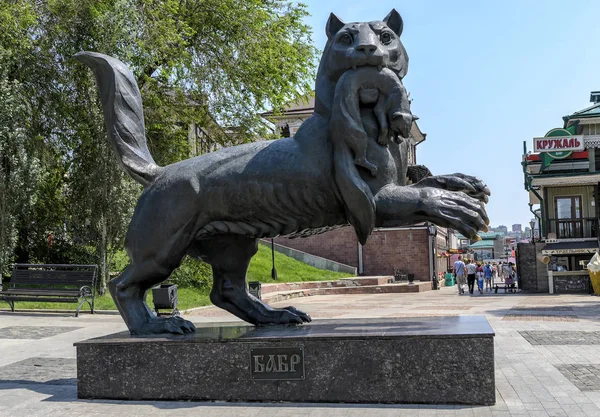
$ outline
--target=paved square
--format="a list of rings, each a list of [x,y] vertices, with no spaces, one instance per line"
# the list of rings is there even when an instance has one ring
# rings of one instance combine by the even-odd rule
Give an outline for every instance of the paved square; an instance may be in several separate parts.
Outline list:
[[[523,331],[518,332],[532,345],[600,345],[600,331]]]
[[[554,322],[565,321],[574,322],[579,321],[576,315],[557,315],[527,314],[507,314],[501,319],[507,321],[556,321]]]
[[[557,366],[557,369],[563,373],[574,385],[582,391],[600,391],[600,365],[567,364]]]
[[[31,339],[36,340],[50,337],[79,329],[81,327],[75,327],[41,326],[40,327],[34,326],[10,326],[8,327],[0,328],[0,339]]]
[[[355,318],[485,315],[495,331],[496,406],[484,406],[389,404],[355,405],[350,404],[244,403],[212,403],[194,402],[77,400],[74,342],[126,330],[121,318],[114,314],[83,315],[79,318],[57,314],[23,314],[0,311],[0,326],[10,338],[0,338],[0,417],[148,416],[201,417],[421,417],[600,417],[600,392],[599,388],[600,345],[600,298],[586,295],[509,294],[457,295],[455,287],[421,293],[403,294],[361,294],[305,297],[274,303],[276,307],[294,305],[310,314],[315,321],[324,318],[346,319],[350,323]],[[206,308],[187,313],[186,318],[198,323],[237,321],[230,313],[214,308]],[[467,368],[472,359],[467,352],[447,352],[462,355]],[[165,390],[178,381],[165,381]],[[30,340],[37,333],[41,338]],[[18,338],[22,334],[30,339]]]
[[[16,382],[26,384],[33,383],[37,383],[57,385],[76,385],[77,380],[76,361],[74,358],[63,358],[33,357],[14,363],[0,367],[0,384],[8,382]]]
[[[574,312],[573,307],[567,306],[517,306],[511,308],[511,310],[518,311],[527,311],[529,312],[538,311],[543,314],[544,313],[557,311],[558,312]]]

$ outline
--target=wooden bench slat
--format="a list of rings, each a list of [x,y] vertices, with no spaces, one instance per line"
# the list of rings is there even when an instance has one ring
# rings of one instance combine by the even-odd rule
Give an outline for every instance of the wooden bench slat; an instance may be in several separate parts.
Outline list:
[[[78,297],[56,297],[34,296],[36,297],[28,296],[0,296],[0,300],[11,301],[29,301],[52,302],[76,302],[80,301]]]
[[[14,289],[10,288],[0,292],[0,295],[39,295],[37,294],[45,295],[68,296],[79,295],[79,290],[68,290],[46,289]]]
[[[29,278],[31,279],[11,280],[10,283],[16,285],[42,284],[47,284],[45,283],[52,284],[61,285],[68,284],[89,283],[95,281],[92,279],[75,279],[53,278]]]

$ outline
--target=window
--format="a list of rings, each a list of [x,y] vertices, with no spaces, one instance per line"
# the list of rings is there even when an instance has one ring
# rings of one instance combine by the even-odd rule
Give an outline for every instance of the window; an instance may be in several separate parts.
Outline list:
[[[581,196],[566,196],[564,197],[555,197],[555,207],[556,229],[558,238],[576,238],[583,237],[583,221]]]

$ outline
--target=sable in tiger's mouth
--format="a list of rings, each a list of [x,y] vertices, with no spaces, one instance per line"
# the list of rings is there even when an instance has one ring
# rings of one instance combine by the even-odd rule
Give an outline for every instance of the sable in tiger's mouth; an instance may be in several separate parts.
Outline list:
[[[372,105],[376,104],[379,98],[379,93],[380,95],[379,89],[375,88],[371,88],[361,87],[359,90],[359,99],[360,103],[365,104]]]

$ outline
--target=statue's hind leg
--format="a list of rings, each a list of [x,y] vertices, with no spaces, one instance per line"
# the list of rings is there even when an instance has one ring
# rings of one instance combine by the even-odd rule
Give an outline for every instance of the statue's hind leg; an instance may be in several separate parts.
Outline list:
[[[311,321],[310,316],[293,307],[279,308],[272,308],[248,293],[246,283],[246,273],[251,259],[258,249],[258,239],[249,238],[237,235],[220,235],[199,241],[194,245],[193,254],[205,260],[212,266],[214,282],[210,297],[213,304],[228,311],[243,320],[256,325],[277,324],[298,324]]]

